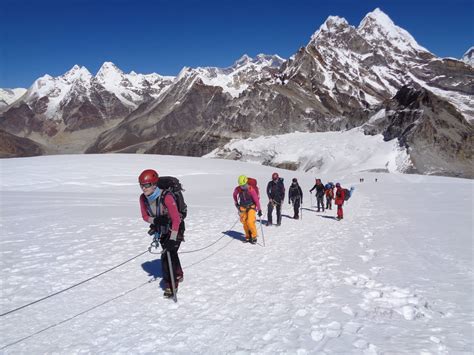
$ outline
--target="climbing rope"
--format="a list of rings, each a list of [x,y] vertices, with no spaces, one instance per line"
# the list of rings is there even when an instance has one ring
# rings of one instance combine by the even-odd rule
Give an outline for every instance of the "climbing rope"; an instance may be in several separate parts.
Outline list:
[[[204,247],[198,249],[187,251],[179,251],[178,254],[185,254],[192,253],[204,250],[216,244],[217,243],[226,236],[225,232],[221,232],[222,236],[210,244]],[[163,252],[157,253],[151,251],[154,247],[155,249],[159,247],[159,242],[160,241],[155,238],[154,238],[149,247],[148,250],[151,254],[160,254]],[[240,219],[239,217],[234,223],[228,230],[231,230],[237,223]]]
[[[89,278],[77,283],[70,286],[66,288],[36,300],[21,306],[0,314],[0,317],[2,317],[28,307],[35,304],[67,291],[83,284],[101,276],[131,261],[148,252],[155,254],[151,250],[152,246],[153,247],[157,248],[159,244],[157,241],[153,240],[149,248],[145,251],[125,261],[102,272]],[[180,252],[180,254],[192,253],[206,249],[217,243],[219,241],[226,235],[224,233],[222,236],[212,243],[202,248],[190,251]],[[238,221],[238,220],[229,228],[232,229]]]
[[[105,274],[127,263],[148,252],[147,250],[119,264],[100,273],[80,282],[70,286],[66,288],[51,294],[29,303],[11,310],[4,313],[0,314],[0,317],[10,314],[30,306],[62,293],[83,284]]]
[[[73,319],[91,311],[106,304],[124,296],[142,287],[147,284],[152,282],[157,279],[152,279],[133,288],[123,292],[119,295],[103,302],[90,308],[79,313],[66,319],[44,328],[34,333],[15,341],[11,343],[7,344],[0,348],[2,350],[9,347],[24,341],[34,336],[44,332],[50,329],[65,323]]]
[[[158,279],[154,278],[133,288],[123,292],[119,295],[94,306],[77,314],[40,330],[27,336],[8,344],[7,344],[0,348],[2,350],[24,341],[48,330],[63,324],[80,316],[113,301],[126,295]],[[64,292],[80,285],[113,270],[150,251],[153,244],[153,241],[149,249],[103,272],[64,289],[27,304],[4,313],[0,315],[3,316],[14,312]],[[232,238],[228,243],[214,252],[200,260],[184,268],[187,269],[201,263],[221,251],[234,241]],[[225,234],[212,243],[205,247],[182,253],[192,253],[206,249],[220,241],[225,235]],[[229,228],[229,230],[233,228],[239,219]]]

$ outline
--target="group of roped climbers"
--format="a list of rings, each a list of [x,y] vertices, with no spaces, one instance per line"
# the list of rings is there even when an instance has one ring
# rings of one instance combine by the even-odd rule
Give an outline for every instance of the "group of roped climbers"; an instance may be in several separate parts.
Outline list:
[[[325,211],[325,208],[332,210],[332,199],[337,207],[337,219],[339,220],[343,219],[343,209],[342,207],[346,198],[345,194],[346,194],[345,190],[341,186],[339,182],[334,185],[331,181],[325,185],[317,178],[313,187],[309,190],[310,194],[313,190],[316,190],[317,211],[315,212]],[[326,199],[326,205],[324,205],[324,196]]]
[[[150,224],[154,231],[159,234],[159,242],[163,250],[161,261],[164,283],[164,296],[169,298],[173,297],[172,283],[176,292],[179,284],[183,279],[183,272],[178,254],[179,247],[184,238],[184,222],[178,210],[177,202],[173,194],[163,191],[158,187],[159,175],[154,169],[147,169],[140,174],[138,179],[142,192],[139,199],[141,214],[144,221]],[[238,177],[238,186],[234,189],[233,196],[235,205],[238,210],[245,234],[245,241],[253,244],[257,242],[256,216],[261,217],[262,213],[260,202],[259,190],[254,179],[242,175]],[[325,210],[323,199],[326,195],[326,208],[331,209],[333,198],[338,207],[337,214],[337,219],[343,219],[344,190],[339,183],[323,185],[320,179],[316,179],[316,183],[310,191],[316,190],[317,212]],[[281,209],[285,196],[284,180],[275,172],[267,185],[266,192],[269,201],[267,207],[267,226],[271,226],[273,222],[273,210],[276,209],[276,226],[281,226]],[[303,192],[296,178],[293,178],[288,195],[288,203],[293,205],[294,213],[293,219],[299,219],[300,208],[303,203]],[[174,275],[174,283],[171,279],[171,274]],[[172,271],[168,266],[172,264]]]
[[[242,175],[238,177],[238,186],[234,189],[233,196],[235,205],[239,212],[240,217],[245,233],[245,241],[255,244],[257,240],[256,215],[262,216],[258,187],[254,184],[250,184],[248,176]],[[316,189],[317,208],[316,212],[325,211],[324,198],[326,196],[326,209],[332,209],[332,199],[338,207],[337,212],[337,220],[343,219],[343,206],[345,199],[345,194],[344,190],[339,183],[333,184],[334,183],[323,184],[320,179],[316,179],[316,183],[310,191],[311,192]],[[276,226],[281,226],[281,209],[285,196],[284,180],[276,172],[272,174],[272,179],[268,182],[266,191],[269,201],[267,207],[267,226],[273,226],[273,210],[276,209]],[[303,203],[303,192],[296,178],[293,178],[288,195],[288,203],[293,205],[294,214],[293,219],[299,219],[299,215],[300,207]]]

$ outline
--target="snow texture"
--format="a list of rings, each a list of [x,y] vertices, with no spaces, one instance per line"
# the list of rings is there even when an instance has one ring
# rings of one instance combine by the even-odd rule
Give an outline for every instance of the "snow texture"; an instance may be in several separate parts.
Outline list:
[[[162,298],[160,256],[146,253],[119,267],[77,287],[2,317],[0,324],[0,352],[5,354],[78,353],[189,353],[388,354],[452,354],[473,352],[472,181],[454,178],[393,174],[361,173],[348,167],[344,177],[329,170],[318,176],[325,182],[331,180],[356,190],[345,206],[343,220],[335,221],[335,209],[316,214],[307,191],[314,183],[315,175],[226,160],[148,155],[114,155],[49,156],[0,160],[1,182],[1,296],[0,309],[3,313],[83,281],[146,251],[151,239],[139,213],[137,176],[144,168],[156,168],[161,175],[176,175],[183,182],[188,208],[186,240],[180,248],[185,275],[178,294],[178,303]],[[305,194],[301,220],[290,219],[290,206],[284,202],[282,227],[259,227],[258,245],[242,244],[242,230],[231,196],[239,174],[246,174],[257,178],[262,191],[274,170],[288,181],[297,176]],[[263,192],[261,201],[265,207],[267,200]]]

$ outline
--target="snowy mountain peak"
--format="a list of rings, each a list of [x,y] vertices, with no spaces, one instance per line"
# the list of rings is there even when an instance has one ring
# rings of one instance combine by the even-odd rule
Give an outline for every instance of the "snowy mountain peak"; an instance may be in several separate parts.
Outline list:
[[[322,26],[326,26],[329,29],[333,27],[336,27],[345,26],[349,25],[346,19],[338,16],[329,16],[326,20]]]
[[[89,81],[92,77],[91,73],[85,67],[77,65],[74,65],[74,66],[60,78],[64,79],[67,83],[72,83],[77,80],[80,79],[84,81]]]
[[[350,27],[346,19],[338,16],[329,16],[326,20],[313,35],[312,34],[311,41],[312,41],[316,40],[320,35],[334,32],[344,30]]]
[[[266,66],[273,67],[278,67],[286,60],[277,55],[268,55],[260,53],[254,58],[252,58],[246,54],[245,54],[240,58],[236,61],[234,63],[231,67],[234,70],[242,67],[246,65],[251,64]]]
[[[371,12],[368,13],[361,22],[361,24],[370,20],[374,21],[384,26],[391,27],[392,27],[396,26],[388,15],[383,12],[380,8],[377,8]]]
[[[120,82],[123,78],[124,73],[116,66],[111,62],[104,62],[99,70],[96,75],[96,79],[101,83],[108,82]]]
[[[375,42],[384,42],[386,39],[402,51],[409,51],[413,50],[427,52],[429,51],[418,44],[414,38],[405,30],[397,26],[390,18],[390,17],[378,8],[375,9],[375,10],[367,14],[361,22],[358,28],[358,32],[367,40],[372,43]]]
[[[178,81],[186,77],[191,75],[196,72],[195,71],[194,69],[186,66],[184,66],[178,74],[175,80]]]
[[[108,73],[118,74],[122,75],[123,73],[114,63],[110,62],[104,62],[98,72],[96,76],[106,76],[110,74]]]
[[[461,59],[464,62],[472,66],[474,66],[474,46],[473,46],[467,51],[466,52]]]
[[[213,67],[199,67],[195,69],[183,68],[178,76],[178,80],[195,72],[205,85],[221,87],[223,91],[229,94],[233,97],[237,97],[253,83],[264,78],[270,79],[271,75],[270,71],[278,69],[285,60],[277,55],[271,55],[259,54],[253,59],[245,53],[242,57],[235,61],[233,65],[225,68]]]
[[[286,60],[275,54],[274,55],[258,54],[254,60],[256,63],[263,64],[273,67],[280,67],[282,63]]]
[[[243,56],[234,62],[233,67],[239,67],[244,65],[247,64],[252,61],[252,58],[246,54],[243,55]]]

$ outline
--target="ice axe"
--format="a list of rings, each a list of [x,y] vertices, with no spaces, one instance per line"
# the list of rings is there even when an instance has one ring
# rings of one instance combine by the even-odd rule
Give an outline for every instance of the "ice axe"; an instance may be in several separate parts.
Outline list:
[[[171,280],[171,283],[173,295],[173,300],[176,304],[177,301],[177,298],[175,281],[171,258],[170,253],[167,249],[166,252],[167,258],[168,260],[169,272]]]
[[[265,242],[263,228],[262,224],[261,217],[259,217],[259,221],[261,229],[263,244],[264,248],[265,246]]]

